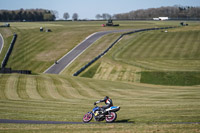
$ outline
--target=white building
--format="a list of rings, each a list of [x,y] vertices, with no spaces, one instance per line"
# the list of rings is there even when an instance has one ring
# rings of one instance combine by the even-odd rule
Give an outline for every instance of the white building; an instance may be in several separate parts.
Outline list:
[[[165,20],[169,20],[169,18],[167,17],[159,17],[157,18],[153,18],[153,20],[158,20],[156,21],[160,20],[163,21]]]

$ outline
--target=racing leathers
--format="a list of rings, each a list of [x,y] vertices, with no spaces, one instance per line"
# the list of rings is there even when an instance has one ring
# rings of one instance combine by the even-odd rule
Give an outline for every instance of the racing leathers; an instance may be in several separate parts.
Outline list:
[[[113,104],[112,100],[108,97],[109,98],[105,98],[94,103],[95,105],[101,102],[105,102],[106,105],[101,107],[102,110],[103,108],[103,112],[105,109],[112,107],[110,106],[113,106]]]

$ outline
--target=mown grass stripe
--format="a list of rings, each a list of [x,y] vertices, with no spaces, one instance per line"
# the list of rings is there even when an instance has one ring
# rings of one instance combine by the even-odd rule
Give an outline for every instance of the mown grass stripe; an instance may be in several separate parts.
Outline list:
[[[70,87],[70,91],[72,96],[75,97],[81,98],[85,98],[81,92],[80,91],[79,87],[74,80],[74,79],[68,77],[67,80],[68,84],[69,82]]]
[[[182,52],[182,47],[184,47],[184,45],[187,41],[188,39],[188,35],[186,33],[182,33],[184,34],[181,34],[181,40],[180,38],[178,42],[177,40],[177,44],[174,52],[174,57],[178,59],[181,59],[181,55],[183,51]]]
[[[19,75],[10,75],[6,83],[5,90],[5,94],[8,99],[13,100],[20,100],[21,99],[18,94],[17,87],[18,87],[18,83]]]
[[[200,32],[195,32],[190,34],[193,34],[190,36],[193,36],[189,38],[191,39],[187,42],[187,47],[189,50],[188,54],[187,52],[188,55],[186,56],[190,55],[190,58],[193,59],[200,59],[200,55],[199,57],[200,54],[197,54],[197,56],[195,56],[195,53],[199,53],[199,49],[200,51],[199,47],[200,43],[199,44],[200,40]]]
[[[153,35],[153,40],[155,41],[149,42],[150,44],[148,45],[152,45],[152,49],[150,49],[146,48],[148,49],[148,54],[147,52],[145,57],[148,58],[158,58],[162,52],[162,51],[164,48],[165,46],[166,48],[166,40],[168,40],[168,35],[167,35],[164,33],[155,33],[154,37]]]
[[[177,33],[178,35],[175,42],[174,41],[171,47],[171,53],[169,55],[169,59],[177,59],[181,58],[179,57],[179,53],[177,51],[179,47],[180,43],[184,42],[185,38],[181,38],[184,36],[182,35],[183,34]]]
[[[19,40],[18,44],[21,44],[16,46],[14,53],[11,55],[11,59],[9,63],[9,66],[12,66],[14,68],[27,69],[31,69],[32,67],[30,60],[30,58],[34,59],[34,56],[38,54],[37,53],[43,50],[46,46],[47,45],[45,42],[45,34],[40,34],[42,35],[36,36],[31,38],[31,34],[28,38],[30,39],[26,41],[20,40]],[[40,45],[45,43],[46,45]],[[21,65],[22,63],[23,65],[23,66]],[[39,46],[39,50],[38,48]],[[35,40],[37,41],[34,41]]]
[[[182,46],[180,46],[180,50],[181,50],[180,54],[180,58],[182,59],[187,58],[191,58],[192,56],[191,57],[191,52],[193,48],[194,47],[195,47],[194,43],[192,41],[194,36],[195,38],[196,34],[194,33],[190,33],[192,34],[185,34],[187,35],[183,37],[185,37],[184,43],[183,41]]]
[[[170,33],[168,36],[167,40],[166,38],[166,43],[164,47],[162,48],[164,49],[161,49],[159,58],[161,59],[168,58],[171,51],[171,49],[173,46],[176,39],[178,35],[179,34]]]
[[[87,95],[89,98],[93,98],[100,97],[100,96],[97,91],[94,90],[88,86],[89,85],[84,82],[77,82],[77,83],[81,88]]]
[[[66,82],[68,80],[60,78],[58,79],[59,78],[54,78],[52,77],[54,81],[56,84],[55,84],[60,95],[61,95],[65,98],[67,99],[72,98],[76,98],[72,96],[74,95],[70,93],[72,92],[70,90],[75,88],[69,87],[68,83],[67,85]]]
[[[147,58],[151,56],[151,53],[154,53],[155,49],[157,49],[159,41],[160,41],[158,37],[158,34],[156,33],[152,34],[154,33],[147,33],[149,37],[148,36],[148,40],[147,40],[142,44],[141,44],[143,47],[143,51],[139,52],[141,51],[137,51],[137,52],[139,56],[138,58]],[[148,55],[149,52],[150,55]]]
[[[16,60],[17,61],[22,58],[26,58],[27,55],[32,56],[34,53],[33,52],[39,53],[37,52],[41,51],[42,48],[46,46],[43,45],[41,46],[37,44],[38,43],[33,41],[32,44],[27,44],[33,47],[27,48],[25,47],[27,46],[17,46],[19,47],[15,46],[17,47],[16,50],[17,51],[14,51],[16,55],[13,55],[17,57],[15,58],[13,58],[13,60],[14,64]],[[43,41],[39,41],[37,42],[44,43],[44,41]],[[27,50],[28,48],[28,52]]]
[[[59,77],[59,81],[61,82],[61,87],[64,93],[63,92],[63,96],[65,96],[67,98],[77,98],[81,97],[79,93],[78,93],[76,89],[69,85],[70,84],[66,79],[60,78]]]
[[[198,35],[195,39],[197,40],[193,40],[197,46],[197,48],[196,52],[193,53],[195,58],[199,57],[197,58],[200,59],[199,54],[200,46],[199,41],[200,43],[200,32],[198,32]]]
[[[27,76],[26,81],[26,87],[27,93],[30,98],[31,99],[38,100],[42,100],[42,98],[37,90],[37,84],[36,77],[34,76]]]
[[[9,77],[8,75],[4,75],[0,74],[0,99],[6,99],[5,88],[6,84],[5,84],[7,81]]]
[[[18,79],[17,90],[18,94],[21,99],[29,99],[29,97],[26,91],[26,75],[20,75]]]
[[[47,91],[48,87],[47,89],[45,85],[45,81],[46,79],[44,77],[40,76],[39,75],[36,79],[37,85],[37,89],[38,93],[43,99],[48,100],[52,100],[53,99],[48,93],[48,89]]]
[[[143,52],[146,48],[146,46],[147,48],[149,44],[147,43],[151,35],[152,34],[145,33],[147,34],[143,35],[145,37],[140,40],[140,38],[137,38],[138,42],[137,43],[135,42],[132,43],[132,45],[128,45],[130,46],[125,49],[130,49],[128,53],[127,51],[126,57],[128,56],[132,58],[130,59],[136,58],[134,57],[139,58],[141,58],[143,54]],[[138,52],[133,52],[133,51],[137,51]]]
[[[79,82],[78,82],[75,80],[71,78],[70,77],[70,81],[68,78],[68,82],[69,80],[73,88],[75,88],[80,95],[84,98],[88,97],[88,93],[87,89],[83,89],[80,85]]]
[[[54,80],[49,76],[50,77],[45,77],[46,79],[44,83],[45,84],[45,88],[48,88],[47,91],[48,94],[53,98],[57,100],[64,100],[65,98],[61,95],[59,93],[57,88],[56,88]]]

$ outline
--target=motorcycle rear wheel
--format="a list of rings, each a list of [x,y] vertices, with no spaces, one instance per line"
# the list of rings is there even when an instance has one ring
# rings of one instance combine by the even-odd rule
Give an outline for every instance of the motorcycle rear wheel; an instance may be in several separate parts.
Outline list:
[[[91,121],[93,117],[92,113],[89,112],[85,114],[83,118],[83,122],[86,123],[90,122]]]
[[[114,112],[110,112],[110,114],[106,115],[106,119],[105,119],[107,123],[111,123],[115,121],[117,117],[117,114]]]

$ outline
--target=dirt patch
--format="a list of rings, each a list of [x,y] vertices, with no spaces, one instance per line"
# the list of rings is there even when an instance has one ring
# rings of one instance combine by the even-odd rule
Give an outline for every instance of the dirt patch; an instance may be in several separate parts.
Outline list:
[[[2,35],[6,38],[13,35],[12,31],[8,28],[4,28],[0,31],[2,31]]]

